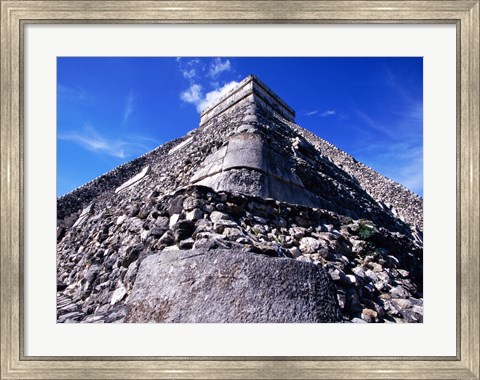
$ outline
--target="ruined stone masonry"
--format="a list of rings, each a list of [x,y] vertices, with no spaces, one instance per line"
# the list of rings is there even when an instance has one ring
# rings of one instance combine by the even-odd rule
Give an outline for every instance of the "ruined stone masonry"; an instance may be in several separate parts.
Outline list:
[[[201,113],[200,126],[183,137],[168,143],[57,199],[57,322],[325,322],[390,323],[423,322],[423,200],[409,190],[374,171],[332,145],[295,124],[295,112],[258,78],[252,75]]]

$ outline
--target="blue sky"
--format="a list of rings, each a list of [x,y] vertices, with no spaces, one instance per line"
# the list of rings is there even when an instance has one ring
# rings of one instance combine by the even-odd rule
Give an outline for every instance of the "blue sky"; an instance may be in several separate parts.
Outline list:
[[[296,111],[296,123],[328,141],[384,175],[402,184],[419,195],[423,195],[423,58],[300,58],[174,57],[170,58],[86,57],[58,57],[57,62],[57,196],[64,194],[123,163],[131,160],[163,143],[182,136],[198,126],[200,110],[249,74],[256,74]]]

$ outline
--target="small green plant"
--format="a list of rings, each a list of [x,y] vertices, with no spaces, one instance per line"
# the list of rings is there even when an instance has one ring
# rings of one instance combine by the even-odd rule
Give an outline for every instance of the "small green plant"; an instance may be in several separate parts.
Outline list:
[[[366,240],[367,239],[371,236],[373,231],[373,227],[369,225],[364,222],[361,222],[359,225],[358,231],[358,235],[362,240]]]
[[[278,244],[283,245],[284,241],[284,240],[283,236],[277,233],[275,236],[275,240]]]

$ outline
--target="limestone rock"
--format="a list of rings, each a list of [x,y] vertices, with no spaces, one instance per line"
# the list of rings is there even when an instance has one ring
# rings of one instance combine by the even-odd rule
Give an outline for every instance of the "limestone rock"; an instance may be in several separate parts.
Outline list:
[[[123,299],[127,292],[124,286],[121,286],[115,290],[112,296],[111,301],[111,305],[114,305]]]
[[[288,259],[277,259],[255,254],[225,250],[204,251],[199,249],[177,253],[169,252],[150,256],[144,260],[140,268],[135,285],[127,303],[128,311],[125,321],[130,322],[226,322],[230,323],[247,322],[339,322],[339,314],[334,288],[326,272],[317,266]]]

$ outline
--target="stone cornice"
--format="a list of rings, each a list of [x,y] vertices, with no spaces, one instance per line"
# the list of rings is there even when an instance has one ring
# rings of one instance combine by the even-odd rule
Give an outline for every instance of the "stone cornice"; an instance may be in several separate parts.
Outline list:
[[[289,106],[265,84],[255,75],[250,75],[244,79],[233,89],[224,95],[215,103],[201,112],[200,127],[213,118],[220,115],[229,110],[243,103],[247,99],[255,102],[260,99],[260,104],[265,104],[274,111],[278,113],[283,117],[289,121],[294,122],[295,116],[295,111]]]

